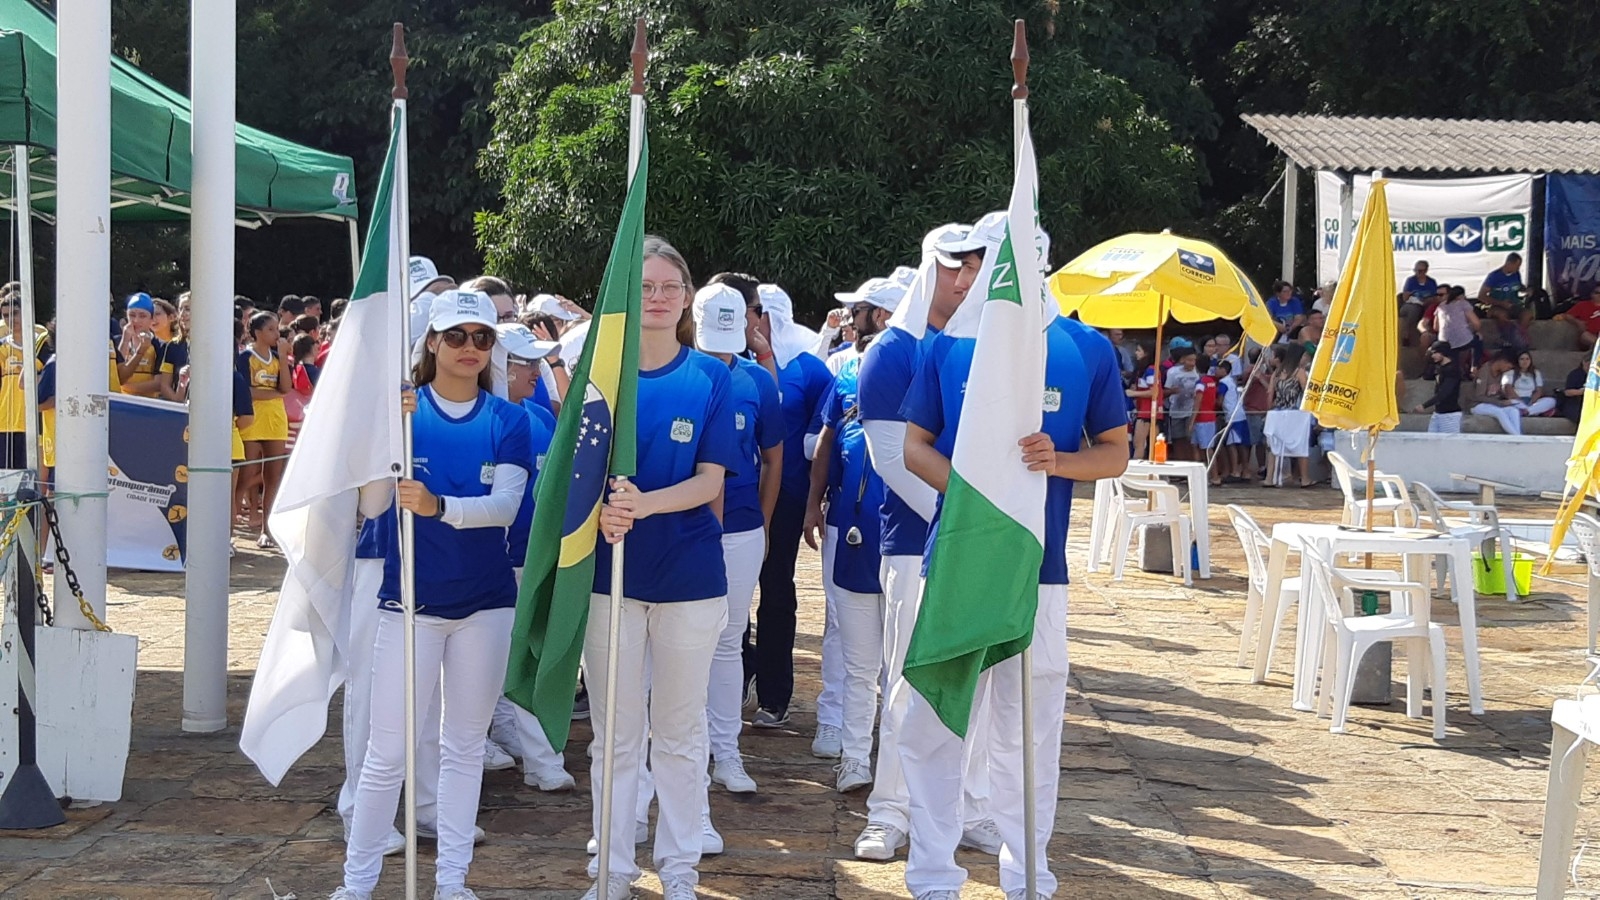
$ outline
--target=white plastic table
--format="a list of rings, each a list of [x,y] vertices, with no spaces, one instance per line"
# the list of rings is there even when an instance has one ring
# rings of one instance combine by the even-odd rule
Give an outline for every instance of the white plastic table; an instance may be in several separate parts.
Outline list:
[[[1429,574],[1426,567],[1417,572],[1415,563],[1432,556],[1444,556],[1450,566],[1451,599],[1459,613],[1471,713],[1483,714],[1476,627],[1475,597],[1471,566],[1472,538],[1410,529],[1377,528],[1370,532],[1332,524],[1280,523],[1272,528],[1266,589],[1257,615],[1251,618],[1249,608],[1243,627],[1245,635],[1259,622],[1253,681],[1259,683],[1265,679],[1272,632],[1270,618],[1274,613],[1290,553],[1299,551],[1304,539],[1326,543],[1332,554],[1354,554],[1401,555],[1407,580],[1426,582]],[[1315,623],[1308,615],[1304,596],[1298,605],[1293,704],[1296,710],[1313,711],[1316,671],[1308,671],[1312,655],[1307,646],[1308,633]]]
[[[1201,462],[1170,461],[1162,463],[1134,459],[1129,464],[1126,474],[1167,479],[1183,478],[1187,481],[1189,515],[1199,560],[1198,578],[1211,579],[1208,495],[1209,480],[1206,465]],[[1110,479],[1096,480],[1091,525],[1089,571],[1098,572],[1102,563],[1108,560],[1109,545],[1114,529]]]
[[[1579,699],[1554,701],[1551,717],[1553,732],[1537,886],[1537,900],[1559,900],[1564,897],[1589,744],[1600,743],[1600,695],[1592,695]]]

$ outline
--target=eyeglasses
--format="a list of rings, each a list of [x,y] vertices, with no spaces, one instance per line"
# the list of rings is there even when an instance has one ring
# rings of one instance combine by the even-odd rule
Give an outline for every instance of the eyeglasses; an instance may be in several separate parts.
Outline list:
[[[747,311],[759,317],[760,316],[765,315],[764,305],[758,303],[747,306]]]
[[[497,314],[497,323],[511,323],[517,321],[517,315],[515,311],[510,311],[506,312],[501,312]]]
[[[679,300],[683,297],[686,286],[683,282],[654,282],[646,281],[641,284],[643,298],[649,298],[655,296],[658,291],[664,297],[669,300]]]
[[[480,351],[488,351],[496,344],[496,331],[486,329],[468,332],[460,328],[451,328],[441,333],[441,338],[446,345],[454,349],[459,349],[465,346],[470,338],[474,348]]]

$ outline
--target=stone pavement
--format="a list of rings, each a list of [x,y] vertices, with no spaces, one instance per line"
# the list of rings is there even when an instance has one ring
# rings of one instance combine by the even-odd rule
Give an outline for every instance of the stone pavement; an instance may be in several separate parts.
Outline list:
[[[1354,710],[1350,735],[1329,735],[1325,723],[1290,709],[1287,669],[1293,639],[1286,633],[1270,683],[1254,686],[1235,664],[1243,605],[1242,558],[1220,508],[1213,523],[1215,578],[1186,590],[1167,577],[1134,573],[1121,583],[1083,572],[1081,540],[1075,542],[1071,624],[1073,687],[1062,754],[1061,805],[1051,854],[1064,898],[1416,898],[1529,896],[1535,880],[1552,700],[1572,694],[1585,673],[1581,576],[1573,566],[1535,584],[1535,597],[1515,607],[1496,597],[1479,599],[1487,713],[1477,718],[1467,713],[1457,631],[1450,626],[1449,736],[1435,745],[1426,720],[1406,720],[1402,704]],[[277,558],[242,547],[233,567],[231,729],[211,737],[181,734],[182,579],[115,572],[110,624],[142,636],[133,748],[123,802],[71,813],[69,825],[45,833],[0,837],[0,898],[102,898],[323,897],[338,884],[343,847],[332,803],[342,776],[335,707],[333,732],[275,789],[235,749],[250,676],[272,609],[281,568]],[[850,844],[864,822],[864,798],[833,793],[831,765],[809,756],[822,609],[816,554],[803,554],[798,694],[793,728],[745,735],[742,743],[762,793],[740,798],[715,788],[711,803],[729,852],[703,862],[702,897],[869,900],[905,897],[902,865],[853,861]],[[587,727],[579,724],[566,757],[581,789],[572,795],[545,795],[523,786],[515,772],[488,773],[480,820],[490,838],[477,852],[470,883],[485,898],[576,898],[585,886],[583,845],[589,834]],[[1230,489],[1212,503],[1244,502],[1262,522],[1336,518],[1336,494],[1329,491]],[[966,852],[973,879],[963,897],[1000,898],[993,859]],[[391,859],[378,896],[401,897],[402,864]],[[1600,890],[1600,866],[1579,862],[1581,884]],[[1580,843],[1593,834],[1600,815],[1586,810],[1578,831]],[[1549,515],[1549,506],[1512,504],[1520,515]],[[646,874],[639,896],[659,897],[659,883]],[[431,897],[431,871],[425,851],[421,897]],[[1079,535],[1086,534],[1088,503],[1078,501]],[[1403,696],[1402,663],[1396,663],[1396,698]],[[1586,800],[1600,792],[1600,777],[1592,777]]]

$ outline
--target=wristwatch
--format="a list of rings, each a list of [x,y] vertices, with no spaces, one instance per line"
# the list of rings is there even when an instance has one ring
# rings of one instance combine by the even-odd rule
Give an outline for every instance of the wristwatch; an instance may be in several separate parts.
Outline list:
[[[437,496],[437,502],[436,513],[431,517],[435,519],[442,519],[445,514],[445,496]]]
[[[558,357],[552,360],[547,358],[546,363],[550,368],[564,368],[566,364],[563,358]]]

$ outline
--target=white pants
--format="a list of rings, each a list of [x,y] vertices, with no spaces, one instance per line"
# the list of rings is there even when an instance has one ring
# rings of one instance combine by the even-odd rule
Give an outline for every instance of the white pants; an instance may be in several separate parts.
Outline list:
[[[728,586],[726,626],[722,630],[711,664],[706,710],[710,754],[715,758],[726,759],[738,757],[744,680],[742,654],[743,638],[749,622],[751,605],[765,554],[765,531],[759,528],[721,536]]]
[[[821,561],[825,602],[825,618],[821,644],[820,678],[822,687],[816,702],[816,717],[818,726],[830,726],[842,729],[844,717],[844,683],[845,677],[843,651],[840,641],[836,590],[832,577],[837,541],[836,528],[828,525],[821,551]],[[881,636],[882,625],[880,620],[879,631]]]
[[[521,759],[524,772],[533,773],[558,768],[564,770],[564,757],[554,750],[538,718],[501,695],[495,703],[489,735],[492,739],[510,754]]]
[[[473,853],[475,823],[482,784],[485,736],[505,677],[515,610],[507,608],[480,611],[458,621],[423,615],[415,616],[416,696],[430,698],[442,687],[442,724],[436,733],[439,740],[436,883],[441,889],[464,884]],[[393,823],[404,776],[405,720],[403,652],[404,618],[400,613],[380,612],[373,657],[373,684],[383,686],[373,693],[369,744],[358,790],[345,866],[345,886],[358,891],[373,891],[382,869],[382,845]]]
[[[880,593],[858,593],[838,587],[833,580],[832,560],[841,536],[837,527],[829,526],[825,533],[823,583],[836,636],[837,668],[842,669],[840,697],[842,758],[856,760],[870,765],[874,726],[884,665],[884,596]],[[824,675],[826,679],[828,645],[824,636]],[[819,697],[819,722],[821,701]]]
[[[337,802],[337,810],[347,830],[352,823],[357,793],[370,735],[371,714],[372,658],[379,618],[378,593],[382,583],[384,561],[380,559],[355,559],[352,579],[352,599],[348,614],[348,660],[343,702],[342,734],[346,774]],[[417,815],[420,822],[432,822],[436,817],[437,781],[439,754],[439,706],[436,693],[427,704],[427,711],[418,724],[417,779]]]
[[[879,579],[884,589],[883,651],[885,699],[879,723],[879,755],[873,788],[867,802],[869,823],[888,825],[909,833],[911,822],[907,778],[903,766],[903,756],[898,749],[909,696],[914,693],[901,676],[922,595],[921,556],[893,556],[884,558]],[[973,728],[968,731],[975,736],[975,751],[967,755],[960,822],[967,825],[986,817],[989,803],[987,776],[986,741],[981,740],[987,726],[988,713],[985,690],[974,701]]]
[[[649,751],[659,808],[653,859],[660,877],[698,883],[697,867],[701,848],[701,814],[706,802],[704,768],[707,751],[705,724],[706,696],[712,657],[727,622],[727,598],[654,604],[623,598],[618,626],[616,735],[605,734],[610,597],[595,593],[591,598],[584,653],[596,745],[613,750],[613,787],[610,823],[609,872],[633,879],[640,874],[634,851],[634,820],[641,795],[639,777],[647,721],[651,737]],[[603,754],[591,751],[594,830],[600,832]],[[589,861],[590,876],[597,874],[598,859]]]
[[[1442,413],[1436,412],[1431,415],[1428,428],[1428,433],[1447,434],[1457,434],[1461,433],[1462,413],[1458,412],[1452,413]]]
[[[1001,889],[1008,893],[1026,888],[1024,803],[1034,803],[1037,889],[1045,897],[1052,896],[1058,883],[1049,870],[1046,851],[1055,821],[1059,778],[1060,745],[1069,668],[1066,638],[1067,585],[1041,585],[1031,654],[1033,695],[1034,779],[1032,798],[1023,795],[1022,754],[1021,655],[996,665],[979,676],[980,692],[986,681],[991,690],[992,727],[989,736],[994,818],[1004,840],[1000,859]],[[906,886],[914,897],[935,890],[961,890],[967,872],[954,862],[961,835],[960,817],[962,740],[945,727],[926,700],[912,691],[899,746],[910,787],[912,828],[906,873]]]
[[[1522,410],[1517,406],[1500,406],[1488,403],[1479,403],[1472,408],[1472,414],[1493,417],[1498,421],[1504,433],[1512,435],[1522,435]]]

